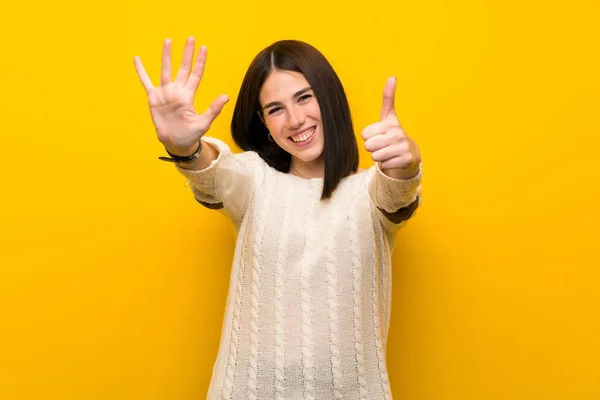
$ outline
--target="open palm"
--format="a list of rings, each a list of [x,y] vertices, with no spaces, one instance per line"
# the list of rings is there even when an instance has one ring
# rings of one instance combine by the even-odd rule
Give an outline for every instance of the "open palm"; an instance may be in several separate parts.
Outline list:
[[[161,81],[159,87],[155,87],[148,76],[139,57],[134,57],[134,63],[141,82],[146,91],[152,118],[160,142],[173,151],[195,147],[200,139],[208,130],[213,122],[229,99],[226,95],[219,96],[204,113],[198,115],[193,105],[194,98],[203,75],[207,56],[207,49],[203,45],[199,51],[192,70],[192,65],[195,41],[191,36],[187,41],[185,46],[182,63],[175,80],[172,82],[171,61],[171,39],[166,39],[163,46],[162,53]]]

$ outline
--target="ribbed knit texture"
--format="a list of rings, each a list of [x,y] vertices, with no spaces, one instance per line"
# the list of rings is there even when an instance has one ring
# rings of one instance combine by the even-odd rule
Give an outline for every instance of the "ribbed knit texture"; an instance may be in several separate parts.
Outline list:
[[[223,211],[233,220],[238,233],[220,345],[207,399],[391,399],[385,352],[389,325],[391,284],[390,257],[396,232],[406,223],[392,224],[378,209],[393,212],[420,199],[421,172],[411,180],[395,180],[386,176],[375,166],[366,171],[344,178],[329,201],[319,201],[324,179],[304,179],[272,169],[254,152],[233,154],[225,143],[215,138],[203,137],[219,150],[219,157],[203,171],[189,171],[176,166],[177,170],[187,178],[194,196],[203,203],[223,204]]]

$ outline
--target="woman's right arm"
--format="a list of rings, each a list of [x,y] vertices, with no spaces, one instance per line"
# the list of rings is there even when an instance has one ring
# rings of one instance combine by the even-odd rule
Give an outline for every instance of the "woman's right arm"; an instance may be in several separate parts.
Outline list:
[[[263,180],[267,169],[263,160],[254,152],[232,153],[228,145],[222,141],[207,135],[203,139],[203,147],[216,151],[216,157],[206,165],[201,165],[201,169],[196,169],[192,166],[185,168],[181,165],[175,164],[178,172],[188,179],[189,186],[196,200],[205,207],[212,209],[222,209],[230,216],[233,221],[240,221],[247,211],[255,184]]]
[[[171,40],[165,40],[162,51],[161,82],[157,88],[153,85],[138,57],[134,57],[134,63],[141,82],[147,93],[151,116],[157,133],[158,139],[169,153],[179,156],[189,156],[195,153],[200,142],[201,148],[197,159],[190,163],[175,163],[177,170],[187,178],[195,198],[202,204],[211,208],[224,208],[235,221],[242,218],[247,208],[254,178],[261,160],[255,152],[232,154],[228,146],[220,140],[205,135],[213,122],[229,99],[226,95],[219,96],[204,113],[198,115],[193,106],[194,98],[203,75],[208,51],[203,45],[199,51],[192,69],[194,38],[190,37],[186,43],[181,66],[174,82],[171,76]]]

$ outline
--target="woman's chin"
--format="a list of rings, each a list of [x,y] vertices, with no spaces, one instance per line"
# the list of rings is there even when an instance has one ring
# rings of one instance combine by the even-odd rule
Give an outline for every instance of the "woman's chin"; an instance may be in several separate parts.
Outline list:
[[[291,153],[292,157],[299,161],[303,163],[310,163],[322,161],[323,157],[323,152],[321,148],[320,152],[318,149],[311,149],[311,151],[299,152],[297,152]]]
[[[307,148],[300,151],[297,149],[288,149],[292,151],[288,151],[292,156],[294,158],[301,162],[306,163],[310,163],[318,161],[322,161],[323,156],[324,156],[323,152],[323,148],[322,144],[318,142]]]

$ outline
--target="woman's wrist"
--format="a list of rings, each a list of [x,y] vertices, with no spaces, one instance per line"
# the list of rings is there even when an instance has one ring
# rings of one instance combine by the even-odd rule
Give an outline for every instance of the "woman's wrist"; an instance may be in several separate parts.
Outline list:
[[[177,146],[166,145],[164,146],[166,151],[172,155],[173,155],[181,157],[186,157],[191,156],[198,150],[199,146],[199,142],[196,142],[190,146],[181,147]],[[200,145],[201,146],[201,142]],[[201,147],[200,148],[201,151]]]

